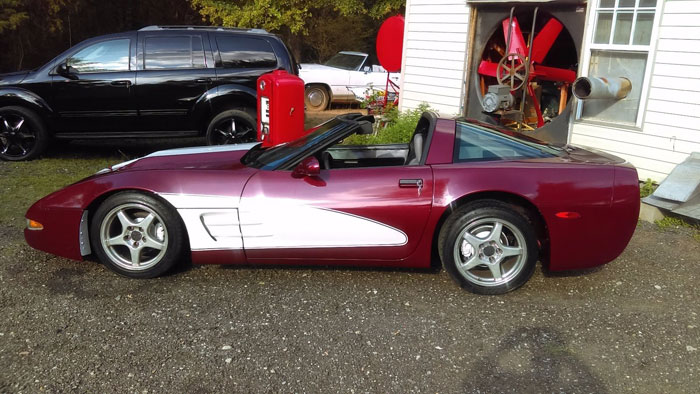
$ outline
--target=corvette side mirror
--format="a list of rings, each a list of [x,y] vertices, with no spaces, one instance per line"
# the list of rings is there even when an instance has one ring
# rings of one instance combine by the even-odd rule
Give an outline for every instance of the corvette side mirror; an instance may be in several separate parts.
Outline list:
[[[62,62],[56,69],[56,73],[59,75],[72,80],[77,80],[78,78],[77,74],[74,69],[65,62]]]
[[[312,156],[305,159],[295,167],[292,173],[292,177],[296,178],[313,177],[320,175],[320,162],[314,157]]]
[[[366,74],[372,72],[372,68],[370,66],[366,66],[362,68],[364,69],[363,70]]]

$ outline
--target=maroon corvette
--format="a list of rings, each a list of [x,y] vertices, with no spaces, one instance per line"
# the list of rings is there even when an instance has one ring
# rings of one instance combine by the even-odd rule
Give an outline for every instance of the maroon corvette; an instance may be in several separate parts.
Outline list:
[[[426,268],[439,261],[454,280],[465,289],[482,294],[500,294],[521,286],[531,277],[538,259],[551,270],[582,269],[609,263],[623,251],[635,230],[640,202],[636,168],[617,157],[572,146],[556,147],[504,130],[472,121],[440,119],[428,112],[420,120],[409,145],[350,146],[338,144],[350,134],[371,132],[370,118],[357,115],[340,116],[324,124],[297,141],[265,149],[258,144],[178,149],[159,152],[114,166],[41,199],[28,210],[25,238],[32,247],[74,260],[93,255],[116,272],[130,277],[147,278],[161,275],[183,258],[199,264],[312,264]]]

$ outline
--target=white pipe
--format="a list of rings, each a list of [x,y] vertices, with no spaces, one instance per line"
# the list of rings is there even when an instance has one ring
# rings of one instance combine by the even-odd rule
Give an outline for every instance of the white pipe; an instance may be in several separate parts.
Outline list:
[[[605,77],[580,77],[574,81],[572,88],[573,94],[580,100],[597,99],[624,99],[632,89],[631,81],[627,78],[623,77],[615,77],[611,78]]]

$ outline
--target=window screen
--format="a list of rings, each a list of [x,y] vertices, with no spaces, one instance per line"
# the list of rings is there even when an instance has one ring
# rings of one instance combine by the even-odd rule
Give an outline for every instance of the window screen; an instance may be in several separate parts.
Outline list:
[[[206,67],[204,57],[202,41],[201,36],[166,36],[162,37],[145,37],[145,46],[144,65],[145,69],[170,69],[193,68],[202,68]]]
[[[222,60],[223,67],[228,68],[275,68],[277,65],[277,59],[270,44],[266,41],[262,39],[231,35],[217,35],[216,40]]]
[[[129,57],[130,39],[117,39],[113,40],[103,41],[84,48],[67,60],[67,64],[79,73],[129,71]]]
[[[632,84],[632,89],[624,99],[618,100],[610,100],[602,99],[586,101],[583,106],[582,118],[619,123],[635,124],[639,107],[647,60],[647,53],[593,50],[591,54],[589,75],[595,76],[624,77],[629,79]]]

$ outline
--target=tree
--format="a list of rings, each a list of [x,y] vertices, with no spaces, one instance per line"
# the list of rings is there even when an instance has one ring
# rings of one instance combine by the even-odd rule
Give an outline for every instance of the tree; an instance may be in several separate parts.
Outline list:
[[[366,14],[376,18],[380,18],[398,10],[404,6],[404,0],[382,0],[376,1],[360,0],[231,0],[190,0],[194,8],[198,10],[202,16],[215,23],[233,27],[256,28],[263,28],[273,31],[279,31],[282,27],[286,27],[293,33],[308,33],[307,21],[321,10],[333,10],[342,16],[361,15]]]
[[[203,18],[213,24],[231,27],[252,28],[262,28],[282,35],[297,58],[324,60],[339,50],[348,49],[371,51],[378,27],[379,19],[402,10],[405,5],[405,0],[219,0],[190,0],[193,7],[199,11]]]
[[[20,26],[22,22],[28,18],[28,13],[21,8],[22,4],[21,0],[0,0],[0,34],[6,31],[11,31],[15,30]]]

